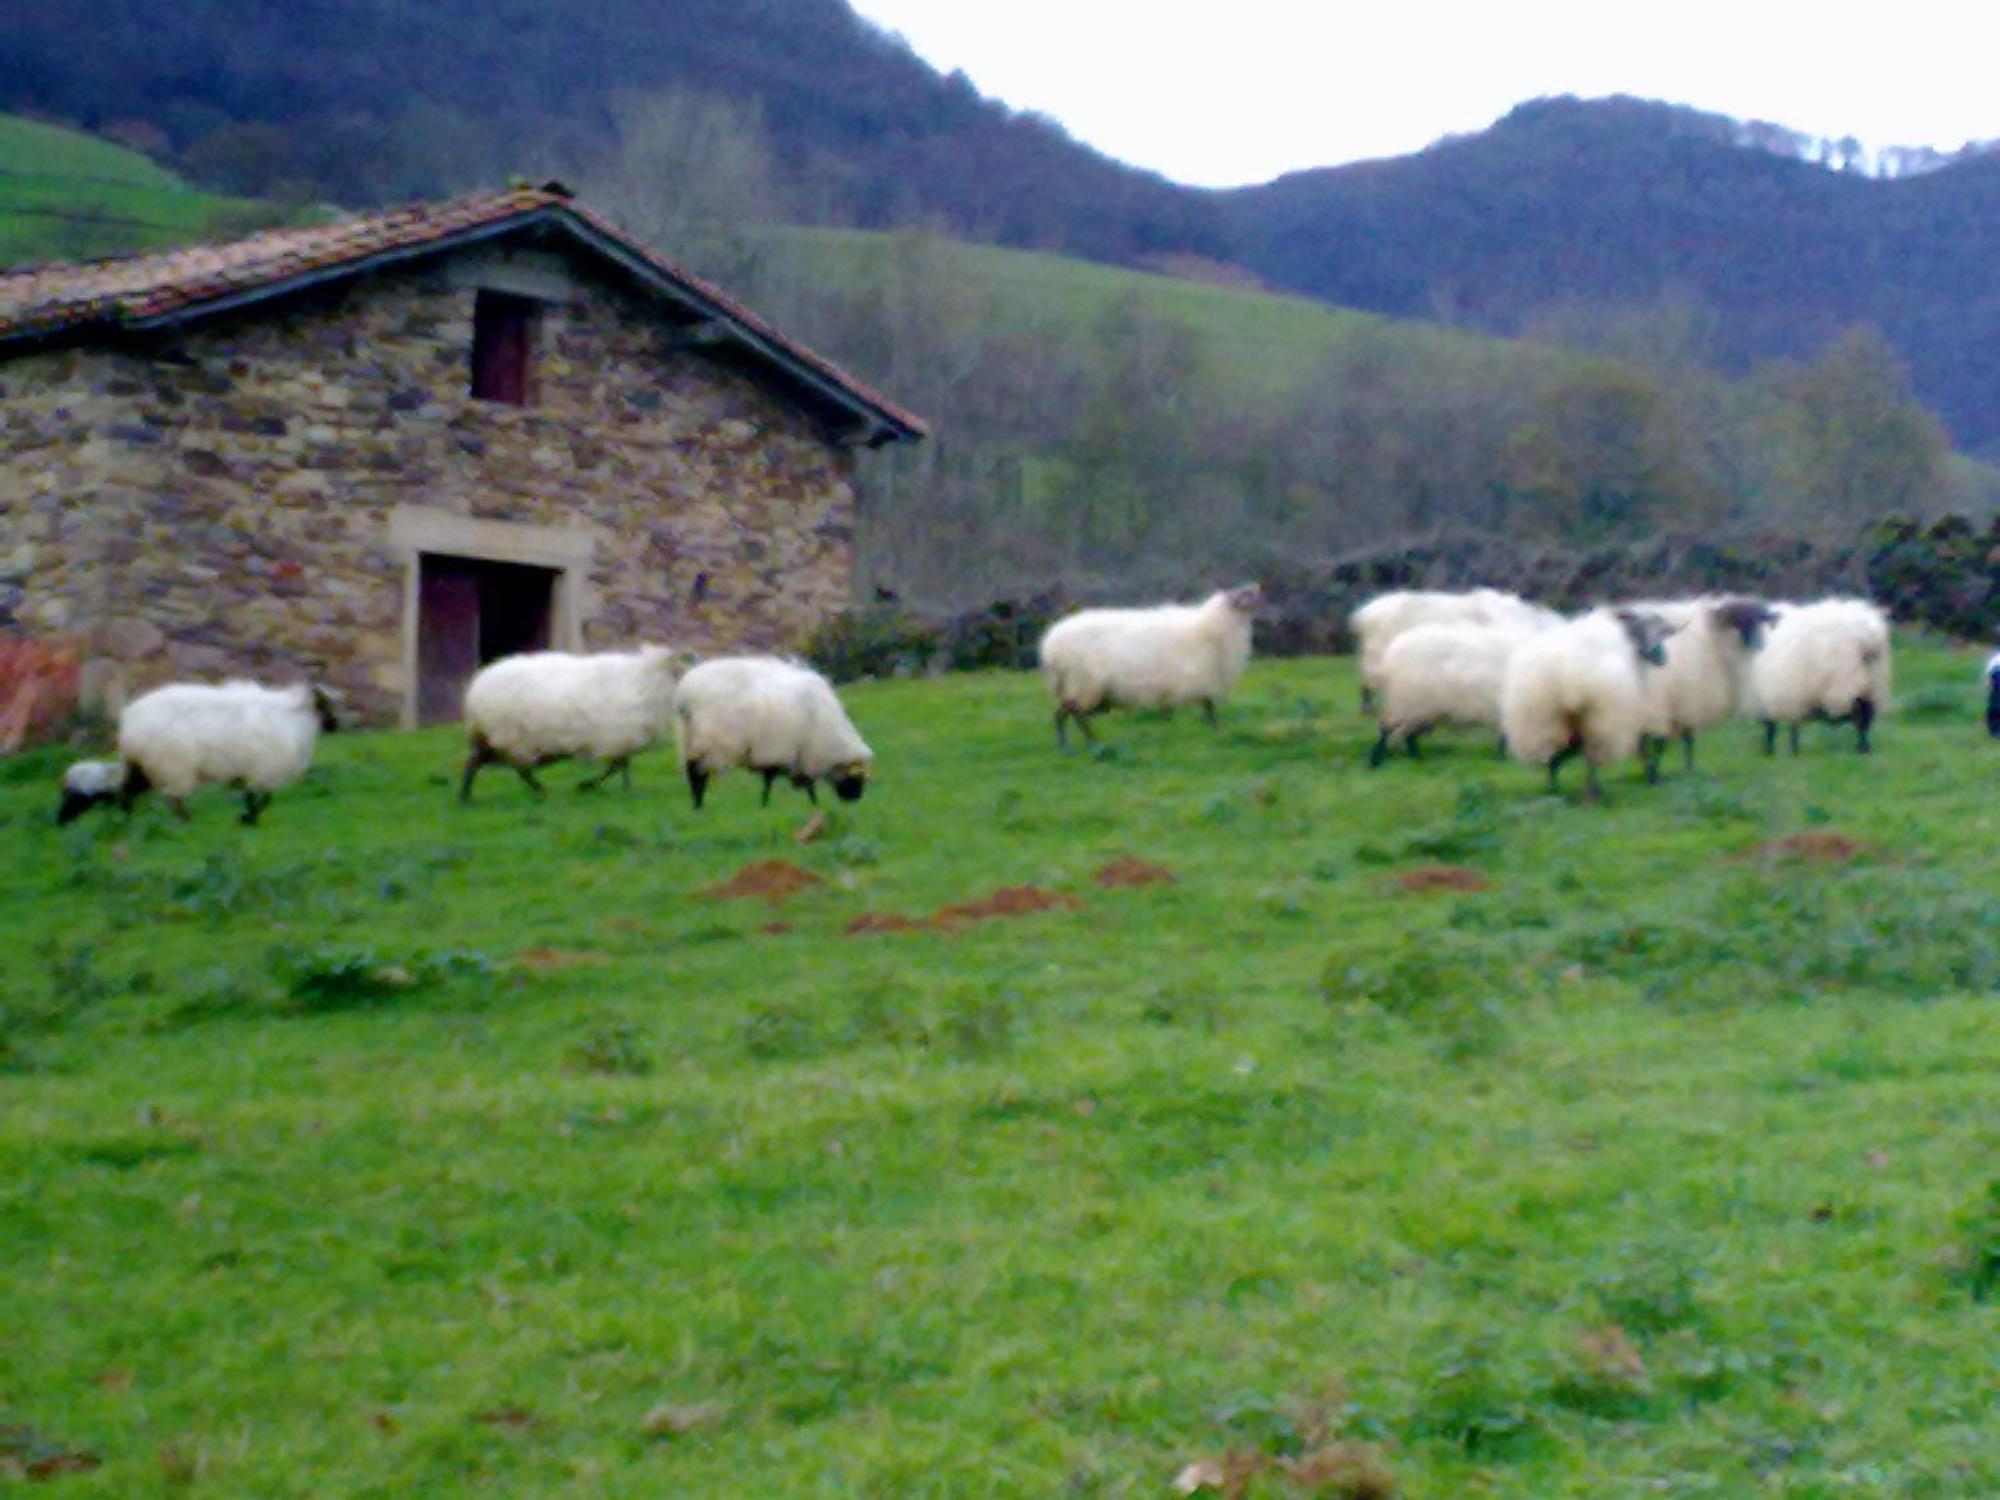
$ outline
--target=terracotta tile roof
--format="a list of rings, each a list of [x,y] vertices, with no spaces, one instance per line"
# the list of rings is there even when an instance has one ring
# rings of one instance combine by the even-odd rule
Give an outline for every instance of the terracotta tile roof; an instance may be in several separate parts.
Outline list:
[[[590,248],[623,264],[654,290],[699,315],[716,319],[751,352],[877,424],[881,440],[924,436],[927,424],[832,363],[791,340],[727,294],[632,240],[612,224],[574,202],[561,185],[547,184],[398,207],[329,224],[268,230],[243,239],[97,261],[0,269],[0,356],[9,342],[85,341],[92,332],[140,330],[194,318],[319,281],[540,223],[556,227]]]

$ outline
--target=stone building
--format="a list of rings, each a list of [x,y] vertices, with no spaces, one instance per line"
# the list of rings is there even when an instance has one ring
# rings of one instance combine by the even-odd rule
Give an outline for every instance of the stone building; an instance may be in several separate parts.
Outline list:
[[[708,286],[626,238],[550,184],[260,234],[238,242],[97,262],[0,272],[0,622],[81,647],[84,700],[111,707],[156,680],[318,676],[340,688],[366,721],[409,725],[455,717],[463,681],[486,659],[538,646],[594,650],[653,640],[700,649],[794,647],[850,595],[856,450],[922,437],[924,424]]]

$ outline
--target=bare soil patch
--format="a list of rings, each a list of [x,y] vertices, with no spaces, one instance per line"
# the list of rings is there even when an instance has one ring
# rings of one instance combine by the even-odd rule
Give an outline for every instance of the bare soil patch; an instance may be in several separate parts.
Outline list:
[[[1052,909],[1078,909],[1082,904],[1076,897],[1066,893],[1045,891],[1033,886],[1000,887],[986,897],[942,906],[931,917],[932,926],[938,926],[960,921],[972,921],[1029,914]]]
[[[1407,891],[1419,893],[1446,890],[1466,892],[1489,889],[1490,882],[1482,872],[1467,867],[1444,864],[1433,864],[1413,868],[1397,876],[1397,884]]]
[[[1795,861],[1813,863],[1850,863],[1858,859],[1887,856],[1888,851],[1882,846],[1868,841],[1855,839],[1831,830],[1809,830],[1757,845],[1750,851],[1750,855],[1765,862]]]
[[[879,933],[921,931],[924,924],[900,914],[870,911],[861,913],[849,921],[843,929],[843,935],[852,936]]]
[[[820,877],[798,866],[779,860],[762,860],[747,864],[727,881],[706,889],[702,894],[716,900],[761,898],[776,906],[803,890],[824,883]]]
[[[545,947],[535,947],[516,954],[516,963],[535,972],[547,972],[579,966],[600,964],[606,961],[604,955],[588,952],[574,952]]]
[[[1113,860],[1102,867],[1092,877],[1095,883],[1104,889],[1111,889],[1174,881],[1175,876],[1167,867],[1127,855]]]

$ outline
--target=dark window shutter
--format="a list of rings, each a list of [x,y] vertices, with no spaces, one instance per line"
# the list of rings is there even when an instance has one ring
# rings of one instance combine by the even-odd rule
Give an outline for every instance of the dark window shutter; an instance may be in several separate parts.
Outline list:
[[[531,372],[537,305],[530,299],[482,289],[475,299],[471,392],[473,398],[520,406],[531,405]]]

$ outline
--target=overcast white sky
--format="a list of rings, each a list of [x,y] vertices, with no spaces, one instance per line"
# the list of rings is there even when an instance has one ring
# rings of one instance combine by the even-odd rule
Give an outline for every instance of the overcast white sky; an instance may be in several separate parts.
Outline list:
[[[1797,0],[1686,0],[1643,8],[1620,0],[1319,0],[851,0],[863,16],[905,37],[918,53],[942,69],[962,68],[985,94],[1058,118],[1074,136],[1113,156],[1194,184],[1229,185],[1262,181],[1285,171],[1415,151],[1444,135],[1483,129],[1520,101],[1551,94],[1634,94],[1834,138],[1852,133],[1870,148],[1929,145],[1942,150],[2000,136],[2000,91],[1994,72],[2000,13],[1993,0],[1902,0],[1868,7]]]

